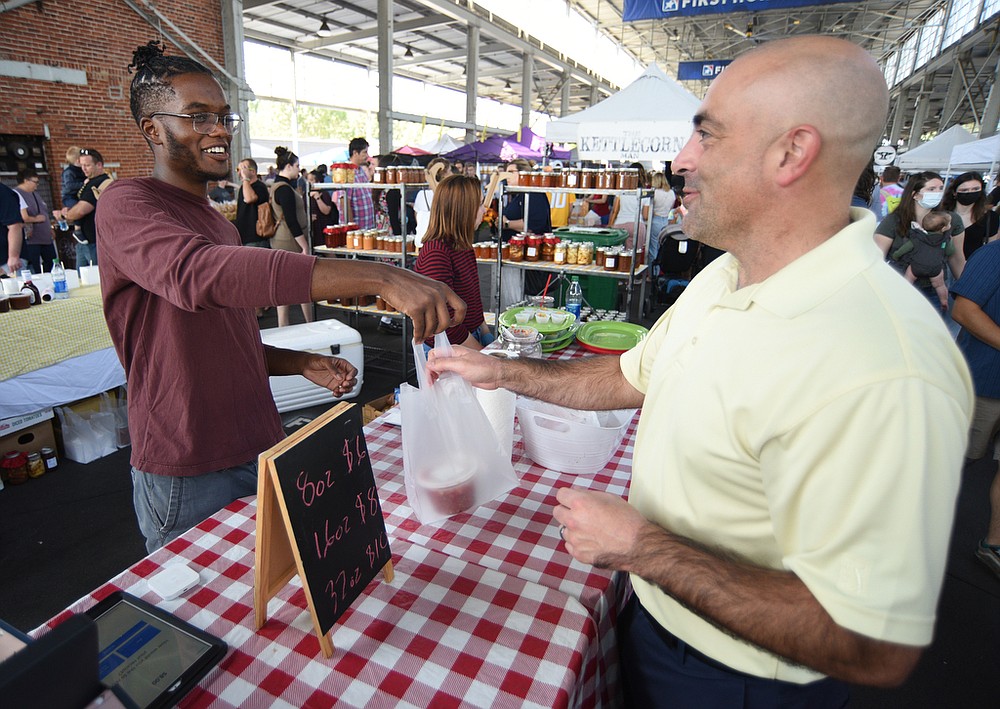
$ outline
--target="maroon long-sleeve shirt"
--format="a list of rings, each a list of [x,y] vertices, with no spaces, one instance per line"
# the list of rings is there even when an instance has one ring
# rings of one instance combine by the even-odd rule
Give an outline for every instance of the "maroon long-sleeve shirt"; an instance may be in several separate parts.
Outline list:
[[[269,386],[265,358],[254,310],[257,306],[309,302],[314,257],[277,250],[242,247],[237,230],[206,200],[151,177],[117,181],[101,194],[95,214],[102,237],[98,243],[104,311],[110,334],[127,376],[133,466],[147,473],[187,477],[251,461],[284,436]]]
[[[483,324],[484,317],[476,258],[473,249],[457,251],[441,240],[423,241],[414,269],[418,273],[448,285],[467,305],[466,317],[462,323],[446,330],[451,344],[463,344],[471,332]]]

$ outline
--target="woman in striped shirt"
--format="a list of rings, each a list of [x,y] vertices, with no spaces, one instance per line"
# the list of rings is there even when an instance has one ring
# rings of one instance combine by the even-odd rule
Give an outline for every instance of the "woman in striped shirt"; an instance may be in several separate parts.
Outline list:
[[[484,319],[476,257],[472,245],[476,228],[482,221],[484,210],[480,203],[481,187],[478,179],[460,175],[449,175],[439,183],[433,197],[428,227],[423,239],[415,267],[416,272],[448,285],[467,305],[466,317],[462,323],[447,330],[450,343],[478,350],[494,340]]]

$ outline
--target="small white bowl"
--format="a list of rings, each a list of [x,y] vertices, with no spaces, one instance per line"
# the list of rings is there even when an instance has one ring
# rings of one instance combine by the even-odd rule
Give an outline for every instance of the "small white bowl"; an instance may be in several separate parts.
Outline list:
[[[521,325],[525,325],[529,323],[532,317],[532,313],[525,311],[521,311],[514,314],[516,322]]]
[[[551,322],[556,325],[563,325],[567,320],[573,316],[569,313],[564,311],[554,311],[549,314],[551,319]]]
[[[540,310],[535,313],[535,320],[540,324],[546,324],[550,322],[551,315],[548,311]]]

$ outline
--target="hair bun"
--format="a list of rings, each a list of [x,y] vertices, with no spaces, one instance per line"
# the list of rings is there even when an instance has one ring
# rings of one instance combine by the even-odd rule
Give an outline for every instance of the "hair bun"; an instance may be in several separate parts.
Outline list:
[[[164,45],[156,40],[153,40],[144,45],[137,47],[133,54],[132,63],[128,66],[129,70],[141,71],[149,63],[157,58],[164,56]]]
[[[283,146],[277,146],[274,150],[275,156],[281,157],[288,153],[288,149]]]

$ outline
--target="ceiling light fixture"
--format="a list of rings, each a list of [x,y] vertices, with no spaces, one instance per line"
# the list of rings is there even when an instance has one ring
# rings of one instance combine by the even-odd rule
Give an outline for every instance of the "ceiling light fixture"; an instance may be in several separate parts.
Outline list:
[[[512,90],[512,88],[509,80],[506,80],[504,89],[508,92]]]
[[[330,37],[333,33],[328,24],[326,18],[323,18],[320,28],[317,31],[317,36],[324,38]]]
[[[404,55],[405,58],[412,58],[414,55],[412,49],[412,47],[408,46],[407,45]]]

